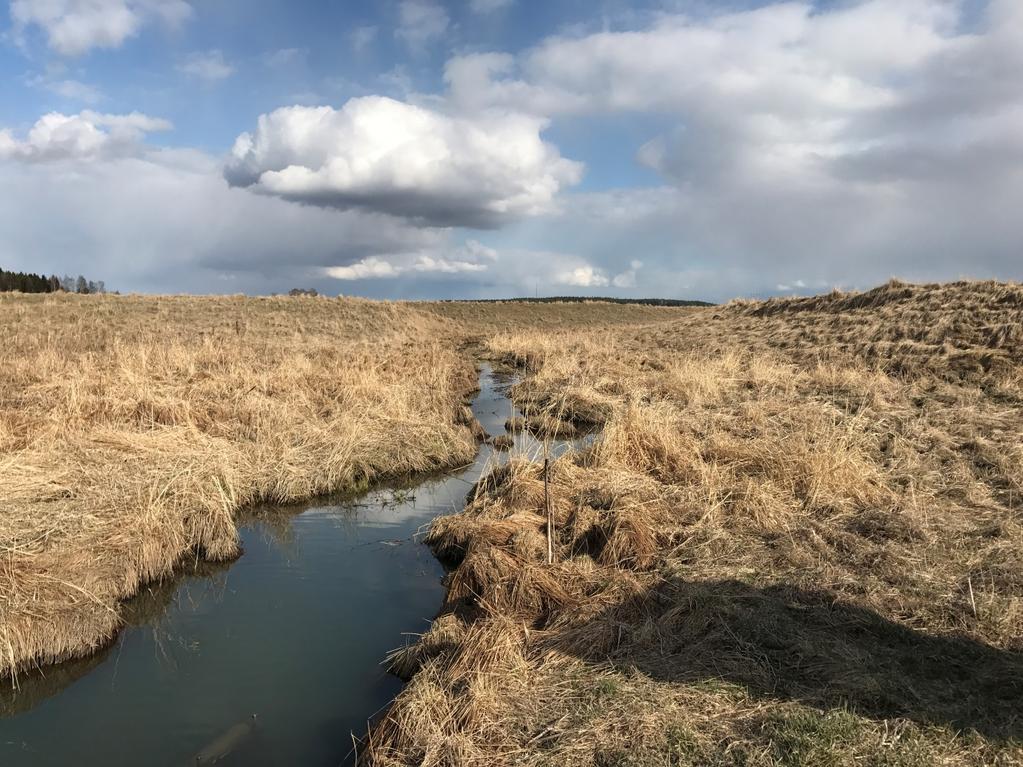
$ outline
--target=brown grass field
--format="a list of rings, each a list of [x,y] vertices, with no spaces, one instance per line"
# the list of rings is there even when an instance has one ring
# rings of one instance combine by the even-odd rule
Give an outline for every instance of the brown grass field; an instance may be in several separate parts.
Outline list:
[[[410,682],[359,749],[368,765],[658,765],[1016,765],[1023,757],[1023,287],[996,282],[917,286],[893,282],[872,291],[691,309],[593,304],[396,304],[321,298],[0,297],[0,676],[91,651],[109,641],[120,622],[120,601],[186,558],[227,559],[237,554],[236,511],[261,499],[285,501],[463,461],[477,449],[463,403],[474,385],[473,357],[478,353],[520,370],[514,397],[539,435],[603,432],[593,446],[554,461],[549,475],[555,561],[548,565],[543,467],[523,456],[479,481],[462,513],[435,520],[427,540],[451,567],[447,602],[427,635],[391,655],[392,668]]]
[[[670,323],[598,329],[517,330],[488,337],[488,354],[524,371],[514,394],[533,428],[558,434],[601,426],[604,438],[592,448],[556,461],[550,475],[556,563],[547,565],[544,485],[540,465],[522,460],[478,483],[464,512],[435,521],[427,540],[453,567],[445,609],[419,643],[393,654],[392,667],[411,682],[364,744],[363,762],[375,765],[1023,765],[1023,343],[1023,287],[990,283],[914,286],[894,282],[867,293],[732,304],[686,312]]]
[[[477,449],[463,403],[476,384],[474,361],[465,349],[465,324],[426,307],[351,299],[152,297],[0,294],[0,601],[0,676],[91,652],[108,642],[121,624],[121,600],[136,593],[142,584],[168,575],[184,558],[232,559],[238,552],[234,512],[258,501],[285,502],[364,485],[378,478],[466,463]],[[647,307],[578,306],[542,308],[536,316],[554,324],[610,322],[665,314]],[[514,307],[507,322],[487,312],[489,322],[516,327]]]
[[[441,342],[448,330],[442,319],[404,307],[351,300],[64,297],[0,297],[0,332],[5,340],[0,356],[0,608],[0,673],[88,652],[108,641],[120,622],[119,600],[136,592],[142,583],[167,575],[183,556],[229,559],[238,553],[234,511],[257,500],[288,501],[370,481],[379,475],[429,469],[468,459],[476,450],[468,429],[452,415],[474,381],[471,364]]]

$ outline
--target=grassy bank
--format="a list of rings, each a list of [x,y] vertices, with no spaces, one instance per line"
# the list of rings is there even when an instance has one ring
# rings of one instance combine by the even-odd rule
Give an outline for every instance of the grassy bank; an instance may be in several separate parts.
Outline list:
[[[735,304],[686,312],[673,322],[640,328],[513,330],[490,337],[489,354],[525,370],[514,396],[535,428],[603,427],[603,440],[593,448],[555,462],[549,480],[556,562],[547,564],[544,480],[539,466],[523,459],[479,482],[464,512],[437,520],[427,540],[453,567],[446,607],[420,642],[393,656],[393,667],[411,682],[368,738],[362,760],[372,765],[1006,765],[1023,763],[1023,368],[1023,288],[990,282],[918,287],[892,283],[867,293]]]
[[[424,470],[467,460],[476,449],[468,427],[455,421],[459,406],[475,381],[472,363],[455,355],[448,326],[437,317],[407,307],[350,300],[65,296],[0,298],[0,483],[0,613],[0,674],[86,652],[108,641],[120,622],[120,601],[143,583],[167,575],[182,556],[228,559],[239,553],[233,513],[245,505],[262,500],[284,502],[370,481],[381,475]]]
[[[320,298],[40,296],[0,294],[0,573],[0,678],[69,657],[85,655],[108,642],[122,622],[121,601],[144,583],[166,577],[183,557],[225,560],[238,555],[235,512],[261,500],[280,503],[364,485],[376,479],[467,462],[477,449],[462,401],[476,384],[474,361],[465,347],[479,325],[420,305]],[[595,310],[584,305],[545,308],[567,326],[591,325]],[[646,318],[647,307],[626,307],[614,313],[614,321]]]

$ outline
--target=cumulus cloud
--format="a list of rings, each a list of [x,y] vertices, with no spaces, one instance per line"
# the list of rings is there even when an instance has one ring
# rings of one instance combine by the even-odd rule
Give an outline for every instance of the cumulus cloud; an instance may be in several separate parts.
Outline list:
[[[405,270],[395,266],[388,260],[376,256],[364,258],[350,265],[325,268],[325,273],[333,278],[343,280],[352,280],[393,277]]]
[[[232,75],[235,71],[234,66],[225,61],[222,51],[218,50],[211,50],[206,52],[194,52],[190,54],[177,66],[178,70],[186,74],[208,81],[215,81],[224,79]],[[276,53],[276,65],[280,65],[282,50]],[[289,52],[297,53],[297,49],[288,49]]]
[[[83,54],[94,48],[117,48],[129,38],[137,35],[144,24],[154,20],[173,26],[187,19],[192,13],[191,5],[183,0],[11,0],[10,12],[15,28],[15,34],[21,36],[29,27],[37,27],[45,33],[49,48],[62,55],[75,56]]]
[[[495,262],[499,260],[499,252],[495,249],[487,246],[475,240],[470,240],[466,241],[462,249],[465,259],[471,261],[478,263]]]
[[[222,177],[220,158],[191,150],[154,149],[141,155],[113,156],[88,164],[58,159],[46,163],[0,162],[0,186],[19,192],[0,196],[0,247],[9,268],[62,273],[84,271],[105,280],[113,289],[164,292],[280,292],[296,286],[315,286],[326,291],[338,284],[323,275],[324,267],[396,252],[442,252],[446,236],[404,224],[390,217],[301,206],[229,187]]]
[[[616,287],[621,288],[635,288],[637,285],[637,274],[643,265],[641,261],[635,259],[630,262],[630,268],[618,274],[612,279],[611,284]]]
[[[914,68],[945,47],[958,18],[948,0],[872,0],[834,11],[820,12],[810,2],[787,2],[703,19],[667,14],[649,29],[621,32],[603,32],[576,38],[553,37],[516,60],[487,53],[456,57],[448,64],[447,77],[454,99],[472,105],[501,103],[544,113],[565,112],[685,110],[717,104],[737,113],[745,110],[796,115],[822,111],[835,114],[887,104],[896,93],[880,76]]]
[[[445,70],[449,102],[465,112],[503,108],[555,119],[567,116],[599,122],[608,114],[660,126],[634,153],[638,162],[662,175],[666,189],[604,198],[604,218],[583,225],[582,242],[595,230],[606,241],[618,241],[617,232],[632,232],[654,252],[633,246],[628,252],[643,253],[644,271],[633,275],[638,286],[702,285],[719,298],[724,290],[772,292],[791,273],[810,275],[805,284],[867,284],[894,274],[913,275],[954,277],[964,273],[1021,277],[1017,243],[1023,239],[1023,223],[1006,214],[1005,199],[1023,199],[1023,8],[1017,0],[988,0],[979,18],[967,19],[967,4],[956,0],[867,0],[824,7],[807,2],[772,3],[751,10],[695,16],[665,13],[645,28],[553,37],[522,54],[478,53],[451,58]],[[607,257],[604,242],[595,240],[588,252],[620,288],[634,280],[620,265],[622,248]],[[578,220],[586,217],[572,206],[590,204],[573,195],[560,206]],[[639,232],[637,220],[655,229]]]
[[[299,281],[384,295],[487,295],[627,292],[718,300],[736,295],[870,286],[895,274],[910,279],[950,279],[961,275],[1023,279],[1023,223],[1013,203],[1023,198],[1023,7],[1017,0],[855,0],[840,3],[770,2],[752,10],[723,13],[704,3],[702,15],[632,16],[629,29],[565,32],[521,53],[487,52],[455,56],[445,66],[446,92],[394,100],[377,97],[353,99],[339,109],[289,107],[261,116],[253,131],[240,136],[225,167],[203,154],[195,169],[171,166],[183,157],[140,143],[148,131],[168,127],[141,116],[47,114],[25,134],[0,131],[0,183],[20,193],[0,198],[0,249],[36,269],[40,253],[59,260],[68,247],[45,227],[59,217],[85,258],[122,258],[141,283],[143,267],[151,270],[149,289],[205,288],[211,274],[229,275],[231,290],[285,289]],[[622,152],[658,176],[655,187],[575,191],[583,166],[564,158],[544,132],[553,121],[567,141],[585,128],[589,150]],[[397,37],[415,47],[445,36],[453,28],[443,8],[425,36]],[[431,3],[410,3],[406,21],[430,18]],[[489,229],[475,244],[447,226]],[[182,266],[164,277],[160,258]]]
[[[573,269],[559,273],[554,276],[554,282],[557,284],[578,287],[606,287],[609,283],[607,277],[601,272],[590,265],[586,265],[577,267]]]
[[[493,247],[471,239],[458,246],[443,242],[413,251],[369,256],[350,263],[326,268],[323,272],[333,279],[359,283],[358,289],[384,295],[396,294],[501,297],[532,295],[562,295],[566,292],[605,294],[613,283],[604,268],[595,265],[586,258],[570,251]]]
[[[376,256],[367,257],[348,265],[330,267],[324,270],[328,276],[341,280],[357,280],[387,278],[394,278],[407,274],[423,274],[433,273],[444,275],[487,271],[490,264],[499,260],[497,251],[474,240],[469,240],[462,247],[452,250],[437,249],[412,253],[398,254],[384,257]]]
[[[398,4],[399,22],[394,35],[412,48],[420,48],[443,37],[449,27],[450,19],[444,7],[431,0],[403,0]]]
[[[649,29],[598,33],[575,38],[553,37],[520,57],[490,53],[454,57],[445,68],[451,101],[470,111],[497,106],[544,115],[626,113],[678,116],[678,128],[653,139],[641,149],[637,159],[675,179],[705,181],[736,170],[748,176],[788,179],[833,171],[846,159],[908,147],[926,148],[935,159],[991,129],[990,117],[1023,105],[1019,73],[1023,64],[1023,6],[1013,0],[990,0],[983,31],[963,33],[963,3],[946,0],[870,0],[823,11],[808,2],[774,3],[757,9],[702,18],[666,14]]]
[[[86,110],[76,115],[67,115],[55,112],[44,115],[32,127],[23,139],[18,139],[9,128],[0,130],[0,159],[12,159],[30,162],[61,160],[87,160],[129,155],[138,152],[140,143],[146,133],[169,130],[173,127],[168,121],[135,112],[126,115],[102,114]]]
[[[557,191],[580,180],[581,164],[562,158],[556,148],[540,139],[546,121],[539,118],[512,114],[486,114],[469,117],[455,117],[381,96],[351,99],[340,109],[290,106],[260,117],[255,134],[241,134],[235,144],[224,174],[231,184],[298,202],[342,209],[361,209],[407,218],[432,226],[494,227],[513,217],[540,213],[552,209]]]

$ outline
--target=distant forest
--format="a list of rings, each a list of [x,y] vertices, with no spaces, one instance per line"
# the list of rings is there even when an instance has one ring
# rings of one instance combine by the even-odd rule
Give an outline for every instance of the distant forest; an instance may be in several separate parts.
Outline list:
[[[510,302],[533,303],[553,303],[566,302],[571,303],[594,302],[604,302],[620,304],[636,304],[658,306],[683,307],[707,307],[716,305],[710,302],[695,300],[689,300],[654,298],[585,297],[581,296],[557,296],[555,297],[527,297],[503,299],[450,299],[446,301],[455,303],[467,301],[485,303]]]
[[[38,274],[8,271],[0,269],[0,292],[19,291],[25,293],[38,293],[67,292],[83,294],[98,293],[106,293],[104,281],[96,281],[88,280],[82,275],[75,277],[66,274],[62,277],[55,275],[47,276]]]

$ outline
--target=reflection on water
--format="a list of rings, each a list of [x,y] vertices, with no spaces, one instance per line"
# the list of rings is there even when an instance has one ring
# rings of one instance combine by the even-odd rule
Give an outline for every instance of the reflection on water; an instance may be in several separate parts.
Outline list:
[[[256,509],[240,528],[245,556],[229,566],[190,562],[179,577],[148,586],[125,607],[127,627],[111,647],[90,657],[19,678],[20,689],[0,692],[0,764],[10,767],[21,765],[193,765],[201,751],[223,765],[337,765],[351,756],[352,732],[363,732],[367,719],[389,702],[402,684],[379,665],[387,651],[403,643],[403,634],[424,632],[443,600],[442,567],[415,537],[435,516],[460,510],[470,487],[490,463],[508,458],[484,447],[471,467],[414,484],[394,484],[355,498],[339,498],[291,508]],[[491,435],[503,434],[505,420],[515,414],[500,379],[484,366],[473,411]],[[516,436],[517,451],[538,452],[539,446],[527,435]]]

